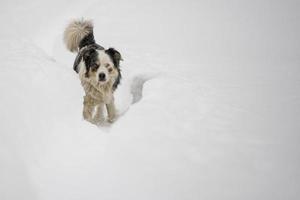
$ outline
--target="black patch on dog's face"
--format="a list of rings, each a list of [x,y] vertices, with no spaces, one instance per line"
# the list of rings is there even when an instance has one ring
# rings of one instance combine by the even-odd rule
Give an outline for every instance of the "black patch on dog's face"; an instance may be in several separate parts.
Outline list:
[[[110,48],[104,51],[110,56],[110,57],[116,67],[119,68],[119,64],[122,59],[121,55],[118,51],[113,48]]]
[[[121,78],[121,74],[120,65],[119,65],[121,60],[122,60],[121,54],[116,50],[114,48],[110,48],[104,51],[110,56],[110,57],[116,68],[118,72],[118,76],[113,85],[113,86],[114,91],[118,86],[120,83]]]
[[[86,77],[88,77],[88,74],[90,70],[95,71],[98,69],[99,65],[98,56],[98,52],[94,49],[93,48],[88,50],[83,54],[83,60],[85,64],[86,68]]]
[[[79,72],[78,65],[79,65],[83,57],[86,53],[92,49],[97,50],[103,50],[105,49],[101,46],[95,43],[96,44],[92,44],[85,47],[82,50],[81,49],[77,55],[73,65],[74,72],[75,70],[78,74]]]

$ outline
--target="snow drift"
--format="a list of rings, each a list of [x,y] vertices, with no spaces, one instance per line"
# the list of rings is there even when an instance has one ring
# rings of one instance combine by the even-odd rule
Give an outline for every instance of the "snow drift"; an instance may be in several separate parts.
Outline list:
[[[299,199],[299,157],[300,79],[299,3],[295,1],[240,1],[137,1],[133,2],[115,1],[34,1],[29,2],[7,1],[0,2],[0,22],[5,25],[0,34],[0,71],[0,122],[0,200],[24,199],[33,200],[63,199],[67,200],[84,199],[179,199],[244,199]],[[83,120],[81,116],[83,92],[78,79],[72,69],[74,56],[65,49],[62,42],[62,35],[65,26],[72,17],[83,17],[94,19],[96,41],[105,47],[116,47],[125,58],[122,65],[123,77],[121,86],[116,93],[116,103],[121,116],[112,126],[96,127]]]

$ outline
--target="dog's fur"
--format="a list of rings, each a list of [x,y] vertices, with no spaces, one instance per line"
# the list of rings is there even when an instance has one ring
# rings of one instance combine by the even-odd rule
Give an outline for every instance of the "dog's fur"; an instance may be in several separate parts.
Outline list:
[[[90,20],[73,20],[66,28],[64,34],[64,41],[68,50],[78,53],[74,63],[73,68],[78,74],[85,92],[84,100],[83,113],[84,119],[94,124],[100,124],[105,120],[104,115],[104,108],[106,105],[108,120],[109,122],[113,122],[116,117],[116,109],[115,109],[113,93],[116,89],[120,82],[121,76],[120,68],[121,54],[113,48],[105,49],[101,45],[96,44],[93,33],[93,24]]]

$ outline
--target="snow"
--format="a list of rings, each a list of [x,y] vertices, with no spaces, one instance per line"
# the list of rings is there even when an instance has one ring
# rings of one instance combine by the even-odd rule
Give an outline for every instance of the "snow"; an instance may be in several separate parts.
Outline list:
[[[300,42],[299,38],[300,6],[299,1],[223,1],[219,0],[183,1],[95,1],[64,0],[42,1],[35,0],[25,1],[10,0],[0,2],[0,20],[2,27],[0,34],[0,57],[1,63],[0,84],[0,196],[0,200],[107,199],[115,200],[124,199],[198,200],[237,199],[249,200],[258,199],[300,199],[299,150],[300,91]],[[114,124],[98,128],[82,119],[83,90],[72,66],[75,56],[67,51],[62,42],[62,34],[65,26],[71,18],[82,17],[94,19],[96,41],[103,46],[117,48],[124,58],[122,65],[123,80],[115,95],[117,106],[120,116]]]

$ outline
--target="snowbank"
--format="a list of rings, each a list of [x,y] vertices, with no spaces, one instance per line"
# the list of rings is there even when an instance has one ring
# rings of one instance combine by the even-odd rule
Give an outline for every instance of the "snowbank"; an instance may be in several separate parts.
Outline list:
[[[298,147],[299,137],[300,99],[299,46],[299,4],[295,1],[278,2],[258,1],[245,2],[201,1],[138,1],[134,2],[114,1],[85,1],[32,1],[25,4],[15,1],[1,1],[0,22],[6,26],[1,32],[0,49],[0,91],[0,200],[24,199],[37,200],[63,199],[67,200],[84,199],[179,199],[250,199],[299,199],[299,163],[300,151]],[[83,120],[81,115],[83,91],[72,68],[74,55],[66,51],[62,43],[63,28],[70,18],[82,16],[94,19],[96,40],[105,47],[113,46],[121,52],[125,60],[122,64],[123,80],[116,93],[116,103],[121,117],[113,124],[103,127],[96,127]]]

